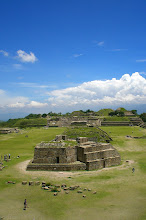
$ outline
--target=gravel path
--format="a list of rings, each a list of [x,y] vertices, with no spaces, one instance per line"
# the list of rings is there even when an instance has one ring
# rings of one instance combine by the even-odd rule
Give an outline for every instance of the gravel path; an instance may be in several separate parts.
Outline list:
[[[57,171],[26,171],[26,168],[30,160],[28,160],[23,162],[22,162],[16,165],[16,169],[22,174],[30,175],[30,176],[35,178],[38,177],[46,177],[48,176],[49,178],[56,179],[60,178],[61,179],[76,176],[91,175],[95,175],[101,172],[104,172],[113,169],[126,169],[132,167],[134,161],[130,160],[124,161],[122,165],[118,166],[111,167],[97,170],[95,171],[65,171],[61,172]]]

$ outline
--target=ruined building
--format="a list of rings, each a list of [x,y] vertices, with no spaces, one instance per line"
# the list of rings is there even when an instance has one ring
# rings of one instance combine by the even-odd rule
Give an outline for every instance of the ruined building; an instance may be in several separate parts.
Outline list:
[[[111,166],[120,164],[121,160],[120,156],[116,149],[109,143],[98,143],[90,141],[85,137],[79,138],[78,137],[77,142],[72,140],[72,142],[68,140],[66,144],[65,141],[59,141],[57,140],[62,139],[66,140],[68,138],[65,136],[60,136],[62,135],[56,137],[57,141],[53,141],[48,143],[41,143],[35,147],[34,152],[34,158],[29,164],[27,167],[27,170],[43,170],[60,171],[83,170],[91,170],[108,167]]]

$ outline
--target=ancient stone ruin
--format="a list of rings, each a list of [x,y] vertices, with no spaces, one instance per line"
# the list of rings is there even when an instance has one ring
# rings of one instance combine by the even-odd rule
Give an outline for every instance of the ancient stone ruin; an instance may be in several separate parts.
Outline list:
[[[20,131],[16,128],[0,128],[0,134],[5,134],[14,133],[18,133]]]
[[[68,138],[64,135],[57,135],[54,141],[46,143],[43,142],[36,146],[34,150],[34,159],[28,164],[27,169],[28,170],[39,170],[60,171],[83,170],[92,170],[96,169],[103,168],[120,164],[121,160],[120,156],[116,149],[109,143],[97,143],[92,141],[88,141],[88,138],[85,137],[81,137],[76,140],[78,141],[72,140],[68,140],[66,144],[64,140]]]

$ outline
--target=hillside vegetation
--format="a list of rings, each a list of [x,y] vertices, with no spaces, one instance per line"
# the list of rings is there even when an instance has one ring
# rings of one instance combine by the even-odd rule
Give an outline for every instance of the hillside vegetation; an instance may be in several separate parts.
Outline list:
[[[110,112],[113,112],[115,110],[111,109],[102,109],[96,112],[97,117],[98,116],[108,116]]]
[[[91,139],[93,138],[95,141],[102,142],[110,141],[111,140],[109,136],[102,130],[98,128],[92,127],[70,127],[69,129],[68,127],[64,133],[66,135],[70,138],[77,139],[75,138],[82,137],[87,137]]]
[[[47,124],[47,119],[41,118],[29,119],[25,119],[22,118],[18,119],[10,119],[6,122],[2,122],[0,123],[0,127],[11,127],[9,128],[14,127],[24,128],[29,127],[35,127],[46,126]]]
[[[128,117],[124,117],[114,116],[110,117],[112,116],[108,116],[104,118],[104,121],[130,121],[130,118]]]

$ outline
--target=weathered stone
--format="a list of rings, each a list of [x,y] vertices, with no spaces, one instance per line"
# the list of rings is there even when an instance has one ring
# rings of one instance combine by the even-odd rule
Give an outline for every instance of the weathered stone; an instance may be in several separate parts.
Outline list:
[[[79,185],[78,185],[74,187],[76,188],[75,189],[79,188]]]
[[[63,189],[66,191],[67,190],[69,190],[69,187],[64,187]]]
[[[27,183],[27,181],[22,181],[22,185],[26,185]]]
[[[83,198],[86,198],[86,195],[83,195]]]
[[[60,188],[60,185],[55,185],[55,187]]]
[[[119,154],[113,146],[109,143],[97,143],[93,141],[88,141],[86,137],[83,137],[79,138],[80,145],[78,146],[71,146],[65,147],[63,142],[57,142],[41,143],[35,147],[34,155],[34,159],[31,164],[27,165],[27,170],[50,170],[60,171],[83,170],[92,170],[96,169],[103,168],[115,165],[119,165],[121,161],[120,155]]]
[[[13,181],[9,181],[7,182],[8,184],[13,183]]]
[[[42,188],[45,190],[49,190],[50,189],[46,186]]]
[[[59,194],[56,192],[55,191],[54,196],[57,196]]]
[[[75,188],[76,187],[73,186],[69,187],[69,190],[75,190]]]
[[[82,193],[82,190],[78,190],[77,193]]]
[[[29,185],[32,186],[34,185],[34,182],[33,181],[29,181]]]
[[[96,194],[98,192],[94,191],[93,194]]]
[[[40,185],[40,181],[36,181],[35,184],[36,185]]]
[[[42,182],[42,187],[45,187],[46,185],[46,183],[44,182]]]

